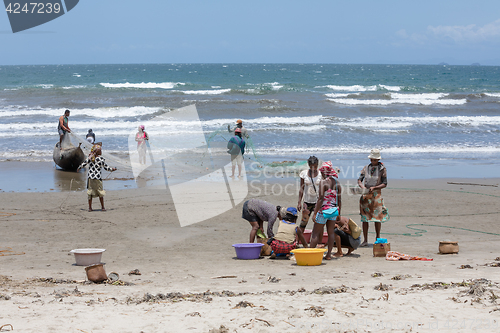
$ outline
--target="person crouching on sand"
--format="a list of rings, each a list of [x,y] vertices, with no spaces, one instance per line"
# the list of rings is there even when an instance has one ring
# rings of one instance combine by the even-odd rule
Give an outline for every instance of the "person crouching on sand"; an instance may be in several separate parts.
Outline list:
[[[348,249],[347,255],[351,254],[354,250],[358,248],[361,242],[361,228],[351,219],[345,217],[337,216],[335,223],[335,229],[334,229],[336,248],[337,246],[337,252],[332,256],[337,257],[343,257],[342,247],[347,247]]]
[[[252,227],[249,239],[249,243],[254,243],[256,234],[260,230],[263,234],[263,225],[264,221],[268,221],[268,225],[267,232],[268,238],[274,238],[273,227],[275,222],[277,218],[281,219],[280,211],[282,206],[276,206],[260,199],[253,198],[244,202],[242,213],[242,218],[246,220],[250,223]]]
[[[108,171],[114,171],[118,168],[112,168],[107,165],[104,158],[101,155],[101,146],[96,144],[92,146],[91,152],[86,160],[78,167],[77,172],[82,168],[89,164],[88,172],[87,191],[89,208],[88,211],[91,212],[92,210],[92,199],[98,196],[101,204],[102,211],[106,211],[104,204],[104,198],[105,192],[103,188],[101,173],[101,169],[103,168]]]
[[[276,235],[274,239],[270,239],[269,245],[270,245],[273,251],[270,258],[272,259],[276,258],[276,254],[284,254],[289,255],[291,250],[296,249],[297,247],[296,235],[300,241],[306,249],[308,247],[307,243],[300,228],[296,224],[297,216],[298,216],[296,208],[292,207],[287,208],[283,207],[280,211],[280,215],[282,216],[282,220],[279,223],[278,230]]]

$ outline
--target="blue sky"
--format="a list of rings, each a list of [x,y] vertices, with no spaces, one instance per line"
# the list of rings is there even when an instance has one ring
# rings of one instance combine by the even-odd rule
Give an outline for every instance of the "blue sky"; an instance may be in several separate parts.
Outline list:
[[[55,20],[25,31],[13,34],[6,13],[0,13],[0,65],[45,64],[164,63],[332,63],[399,64],[437,64],[442,62],[459,65],[478,63],[482,65],[500,65],[500,0],[429,0],[410,1],[398,0],[334,1],[257,0],[249,1],[231,0],[177,1],[155,0],[81,0],[73,10]]]

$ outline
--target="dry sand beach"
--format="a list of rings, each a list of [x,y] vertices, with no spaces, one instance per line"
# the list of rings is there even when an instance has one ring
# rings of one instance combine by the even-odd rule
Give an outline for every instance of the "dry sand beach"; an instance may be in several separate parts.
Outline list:
[[[447,331],[452,332],[495,332],[500,325],[500,270],[499,179],[460,179],[390,180],[383,194],[392,219],[382,226],[382,236],[388,238],[392,250],[435,260],[393,262],[372,256],[372,247],[359,248],[353,255],[329,261],[314,267],[297,266],[293,260],[271,260],[267,257],[256,260],[237,260],[231,244],[247,242],[250,226],[241,216],[242,205],[206,221],[180,228],[171,198],[165,190],[140,189],[110,190],[105,197],[107,212],[101,212],[95,199],[95,212],[87,212],[86,194],[82,191],[47,193],[0,193],[0,325],[0,331],[29,332],[360,332],[388,331],[403,332]],[[74,265],[75,259],[69,251],[76,248],[106,248],[102,258],[107,273],[118,272],[121,282],[114,284],[95,284],[87,281],[84,267]],[[274,194],[269,186],[251,189],[248,198],[257,197],[275,204],[295,206],[296,195]],[[359,223],[358,196],[343,196],[343,213]],[[446,239],[459,242],[460,252],[454,255],[438,255],[438,242]],[[219,196],[215,193],[206,199],[216,201]],[[136,269],[142,275],[128,275]],[[374,234],[370,232],[370,244],[374,241]]]

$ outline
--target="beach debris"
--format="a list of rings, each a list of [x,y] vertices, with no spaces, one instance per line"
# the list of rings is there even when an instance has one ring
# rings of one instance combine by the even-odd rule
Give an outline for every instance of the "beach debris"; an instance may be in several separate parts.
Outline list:
[[[242,279],[242,280],[237,283],[247,283],[247,280]]]
[[[377,300],[381,300],[381,299],[385,301],[388,301],[389,299],[389,294],[387,293],[385,294],[384,294]]]
[[[212,329],[208,332],[211,333],[228,333],[230,332],[228,328],[227,328],[223,325],[219,325],[221,326],[217,329]]]
[[[255,320],[260,321],[261,321],[267,324],[267,326],[273,327],[273,325],[267,321],[263,319],[255,318]]]
[[[310,315],[313,317],[317,317],[324,316],[325,314],[324,308],[320,306],[310,306],[310,307],[303,310],[308,311],[312,312],[311,313]]]
[[[10,300],[11,298],[10,296],[2,294],[0,294],[0,300]]]
[[[4,327],[10,326],[10,330],[12,331],[13,330],[13,326],[10,324],[5,324],[1,326],[0,327],[0,331],[2,331]]]
[[[108,274],[108,282],[114,282],[119,280],[119,274],[115,272],[112,272]]]
[[[378,277],[382,277],[383,275],[383,274],[379,272],[376,272],[370,275],[375,278]]]
[[[274,277],[270,276],[269,276],[267,280],[269,280],[267,281],[273,283],[277,283],[282,279]]]
[[[142,273],[138,270],[140,269],[133,269],[135,270],[131,270],[128,274],[129,275],[142,275]]]
[[[237,276],[235,275],[223,275],[225,276],[221,276],[211,277],[211,279],[217,279],[232,278],[237,278]]]
[[[496,295],[495,295],[493,291],[491,289],[490,292],[491,294],[489,298],[492,303],[496,303],[496,300],[500,297]]]
[[[484,279],[478,279],[480,280],[475,280],[470,284],[469,289],[464,293],[467,295],[477,296],[481,296],[485,293],[486,289],[484,285],[489,282],[488,280]]]
[[[385,291],[389,290],[389,286],[385,284],[380,283],[379,285],[375,286],[375,288],[373,289],[381,291]]]
[[[289,273],[290,276],[296,276],[296,273]]]
[[[335,307],[332,308],[332,309],[339,312],[343,313],[344,315],[348,317],[352,317],[355,316],[355,313],[349,312],[343,311],[345,310],[340,310]]]
[[[24,255],[26,253],[24,252],[14,252],[11,247],[7,247],[3,249],[0,249],[0,256],[20,255]]]
[[[231,309],[236,309],[250,307],[255,307],[255,305],[247,301],[242,301],[240,302],[234,307]]]
[[[431,283],[419,284],[415,284],[410,287],[413,288],[419,288],[423,290],[427,290],[444,289],[448,289],[451,285],[450,283],[440,282],[433,282]]]
[[[333,288],[335,287],[325,286],[321,287],[314,290],[312,293],[317,294],[323,295],[328,294],[332,294],[343,293],[347,292],[349,288],[344,285],[340,286],[342,287]]]
[[[500,267],[500,262],[491,262],[493,263],[488,263],[483,266],[494,267]]]
[[[198,312],[191,312],[193,313],[189,313],[185,315],[185,317],[189,316],[194,317],[201,317],[201,314]]]
[[[495,260],[496,261],[500,261],[500,257],[496,257]]]
[[[461,269],[473,269],[473,267],[467,264],[466,265],[462,265],[458,268]]]
[[[411,278],[411,275],[407,274],[405,275],[397,275],[391,278],[393,280],[403,280],[407,278]]]

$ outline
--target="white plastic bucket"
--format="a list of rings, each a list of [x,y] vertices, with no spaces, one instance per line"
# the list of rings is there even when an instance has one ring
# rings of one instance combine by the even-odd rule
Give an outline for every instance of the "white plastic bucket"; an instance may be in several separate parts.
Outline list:
[[[106,250],[104,249],[96,249],[87,248],[83,249],[75,249],[70,251],[70,253],[73,253],[75,257],[76,265],[81,266],[88,266],[98,264],[102,263],[101,262],[102,253]]]

